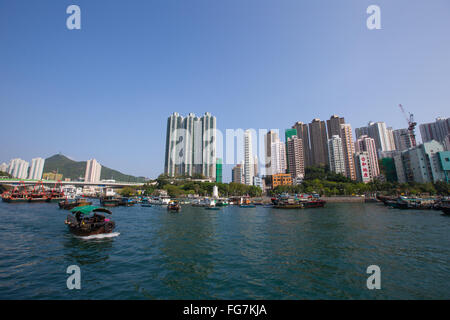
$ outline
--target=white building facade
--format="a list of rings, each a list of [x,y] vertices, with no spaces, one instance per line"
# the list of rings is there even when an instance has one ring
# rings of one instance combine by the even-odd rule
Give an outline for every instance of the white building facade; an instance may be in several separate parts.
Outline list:
[[[195,174],[201,174],[209,178],[216,178],[216,118],[207,112],[200,118],[191,113],[186,117],[181,116],[175,112],[168,119],[167,124],[166,141],[165,164],[165,174],[171,176],[184,175],[191,176]]]
[[[247,185],[253,185],[254,169],[254,160],[252,144],[252,134],[251,130],[246,130],[244,134],[244,183]]]
[[[26,161],[19,158],[17,158],[11,160],[10,165],[7,172],[15,178],[22,179],[27,179],[29,163]]]
[[[87,161],[85,175],[85,182],[88,182],[95,183],[100,181],[101,173],[101,165],[94,159],[92,159]]]
[[[346,176],[345,162],[343,148],[342,143],[342,139],[337,135],[333,135],[328,141],[328,148],[330,171]]]
[[[0,171],[2,172],[6,172],[4,173],[8,172],[9,165],[7,163],[3,163],[1,164],[0,165]]]
[[[41,180],[42,178],[43,171],[44,167],[45,159],[41,158],[36,158],[32,159],[30,171],[28,177],[28,179],[35,180]]]
[[[285,173],[287,168],[286,153],[286,145],[278,139],[278,141],[272,142],[271,145],[271,171],[270,171],[272,175],[274,174]]]

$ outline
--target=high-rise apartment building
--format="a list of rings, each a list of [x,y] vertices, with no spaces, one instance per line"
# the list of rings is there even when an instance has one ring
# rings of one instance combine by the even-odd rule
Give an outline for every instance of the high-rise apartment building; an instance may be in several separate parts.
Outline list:
[[[303,148],[302,139],[300,139],[295,135],[287,139],[287,153],[288,171],[291,175],[293,179],[299,178],[303,179],[304,177],[305,171],[303,153]]]
[[[5,163],[2,163],[0,166],[0,172],[6,172],[4,173],[8,172],[8,169],[9,165]]]
[[[352,129],[350,124],[341,124],[341,136],[344,156],[346,176],[352,180],[356,180],[356,173],[355,169],[354,156],[355,152],[352,134]]]
[[[374,139],[378,153],[387,151],[391,151],[395,150],[395,144],[394,139],[393,132],[392,128],[387,128],[385,122],[369,122],[368,126],[366,127],[357,128],[355,131],[356,135],[356,138],[358,138],[365,135],[370,137]]]
[[[41,180],[42,178],[43,171],[44,167],[45,159],[41,158],[36,158],[32,159],[30,171],[28,177],[28,179],[35,180]]]
[[[257,155],[254,155],[253,166],[254,164],[254,176],[259,176],[259,164]]]
[[[26,161],[19,158],[17,158],[11,160],[8,170],[8,173],[14,177],[14,178],[23,179],[27,179],[29,163]]]
[[[377,153],[375,141],[374,139],[367,136],[363,135],[356,140],[355,145],[355,153],[361,153],[365,152],[368,159],[368,163],[370,172],[370,178],[378,177],[380,175],[380,171],[379,166]]]
[[[394,131],[392,127],[388,127],[387,130],[387,135],[390,147],[391,152],[392,151],[396,150],[394,137],[393,132]]]
[[[390,151],[395,150],[395,146],[392,146],[391,144],[393,140],[393,136],[392,138],[390,132],[386,127],[386,126],[385,122],[371,122],[368,126],[368,136],[374,139],[378,152],[383,151]]]
[[[340,136],[341,132],[341,128],[340,126],[341,124],[345,124],[345,119],[336,115],[332,115],[328,121],[327,119],[327,123],[328,137],[330,138],[336,135]]]
[[[356,128],[355,131],[356,138],[359,138],[360,136],[367,135],[368,137],[369,133],[368,127],[359,127],[361,128]]]
[[[285,129],[285,136],[286,150],[287,152],[287,143],[288,139],[294,136],[297,136],[297,130],[295,128]],[[289,172],[289,162],[287,161],[286,160],[287,164],[287,169]],[[286,154],[286,158],[287,160],[287,156]]]
[[[304,124],[303,122],[296,122],[291,128],[296,129],[297,135],[298,138],[302,140],[303,146],[303,154],[305,166],[305,168],[311,166],[311,153],[310,142],[308,124]]]
[[[415,147],[414,141],[412,140],[408,129],[398,129],[393,131],[393,135],[395,147],[395,150],[399,151],[403,151],[413,147]]]
[[[167,125],[166,141],[165,164],[165,174],[170,176],[185,175],[191,176],[195,174],[202,174],[206,177],[215,178],[216,174],[216,118],[207,112],[200,118],[191,113],[185,118],[175,112],[168,118]]]
[[[402,152],[400,157],[394,158],[396,165],[397,174],[400,183],[400,178],[406,182],[413,182],[411,181],[422,183],[442,181],[446,179],[444,170],[443,170],[439,154],[444,151],[443,145],[437,141],[432,140]],[[401,162],[401,166],[397,166],[397,162]],[[403,169],[402,173],[399,168]]]
[[[435,122],[423,124],[419,126],[422,139],[423,142],[427,142],[433,140],[440,142],[444,141],[444,140],[450,133],[450,118],[437,118]]]
[[[450,151],[450,134],[448,135],[447,135],[443,142],[444,150],[446,151]]]
[[[276,174],[282,173],[286,173],[287,168],[286,157],[286,147],[285,143],[282,142],[278,140],[278,141],[272,143],[271,158],[272,167],[271,170],[271,175]]]
[[[237,183],[244,184],[244,177],[243,164],[237,164],[236,166],[232,168],[232,182]]]
[[[328,141],[328,149],[329,159],[330,171],[334,172],[339,174],[346,175],[345,166],[345,162],[343,148],[342,140],[339,135],[333,135]]]
[[[100,181],[101,173],[101,165],[94,159],[92,159],[87,161],[86,165],[85,178],[85,182],[95,183]]]
[[[279,138],[278,132],[271,130],[265,135],[265,174],[269,176],[273,174],[272,152],[272,144],[276,142],[280,141]]]
[[[244,183],[247,185],[253,185],[254,169],[254,159],[252,145],[252,137],[251,130],[246,130],[244,133]]]
[[[312,121],[309,125],[309,130],[311,150],[311,165],[318,166],[322,166],[328,164],[328,159],[327,134],[325,122],[317,118],[312,120]]]

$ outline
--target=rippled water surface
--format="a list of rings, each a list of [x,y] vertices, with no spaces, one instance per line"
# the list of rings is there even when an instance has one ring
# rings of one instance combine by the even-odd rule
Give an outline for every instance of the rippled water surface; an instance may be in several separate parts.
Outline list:
[[[85,240],[72,236],[63,223],[68,211],[59,210],[56,204],[9,204],[0,202],[0,299],[450,299],[450,218],[441,215],[439,211],[404,211],[386,208],[378,204],[329,204],[324,209],[286,210],[230,207],[215,211],[185,206],[180,213],[169,213],[162,207],[146,207],[113,208],[113,219],[117,224],[118,237]],[[81,290],[67,290],[67,266],[76,264],[81,268]],[[381,269],[381,290],[368,290],[366,268],[370,265],[378,265]]]

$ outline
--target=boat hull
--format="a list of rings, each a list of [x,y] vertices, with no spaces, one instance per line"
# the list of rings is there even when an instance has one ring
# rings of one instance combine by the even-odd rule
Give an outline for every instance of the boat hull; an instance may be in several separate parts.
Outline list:
[[[325,206],[326,202],[327,201],[322,200],[319,200],[315,201],[308,201],[295,203],[279,204],[274,205],[273,207],[279,209],[297,209],[316,208],[320,208]]]
[[[22,203],[29,202],[29,199],[27,198],[2,198],[2,201],[9,203]]]
[[[113,221],[105,223],[105,225],[90,229],[91,228],[86,228],[71,226],[69,226],[69,231],[73,234],[77,236],[82,236],[80,237],[95,235],[112,233],[115,227],[115,223]]]
[[[30,197],[29,202],[34,203],[43,203],[48,201],[48,198],[31,198]]]
[[[115,228],[115,221],[107,221],[91,223],[81,224],[77,222],[75,218],[69,215],[67,218],[65,223],[68,225],[69,231],[73,234],[77,236],[83,237],[95,235],[112,233]]]
[[[92,205],[92,202],[88,201],[78,202],[67,202],[63,201],[58,203],[60,209],[70,210],[74,208],[79,206]]]

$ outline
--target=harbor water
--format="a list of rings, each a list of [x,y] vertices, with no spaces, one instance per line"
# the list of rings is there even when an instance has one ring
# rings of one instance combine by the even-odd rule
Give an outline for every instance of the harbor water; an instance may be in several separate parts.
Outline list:
[[[344,203],[328,204],[325,208],[288,210],[259,207],[253,208],[225,207],[218,211],[184,205],[180,213],[170,213],[163,207],[122,207],[112,208],[117,233],[111,237],[99,239],[81,239],[70,234],[64,221],[69,212],[59,209],[57,204],[9,204],[0,202],[0,299],[450,299],[450,217],[441,215],[440,211],[401,210],[388,208],[376,203]],[[81,272],[81,290],[68,290],[66,283],[69,274],[65,272],[70,265],[79,265]],[[381,290],[367,289],[367,266],[378,265],[381,271]]]

